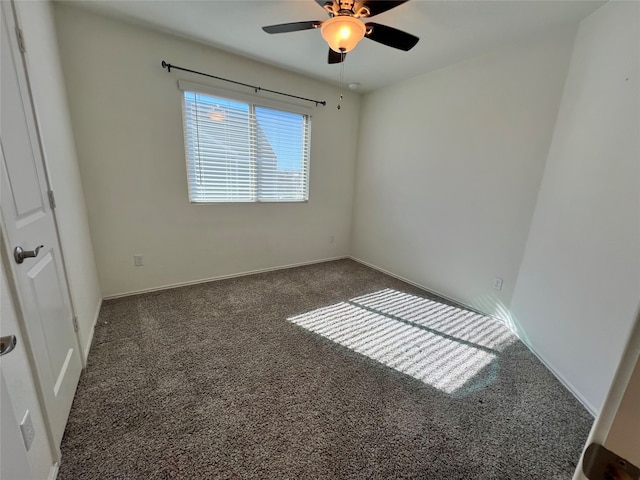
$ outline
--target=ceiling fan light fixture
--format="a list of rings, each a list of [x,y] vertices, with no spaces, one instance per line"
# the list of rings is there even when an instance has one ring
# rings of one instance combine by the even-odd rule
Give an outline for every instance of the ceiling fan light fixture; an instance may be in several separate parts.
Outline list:
[[[321,28],[321,34],[324,39],[332,50],[339,53],[346,53],[351,51],[364,36],[366,32],[366,27],[363,22],[353,17],[346,15],[338,15],[322,23]]]

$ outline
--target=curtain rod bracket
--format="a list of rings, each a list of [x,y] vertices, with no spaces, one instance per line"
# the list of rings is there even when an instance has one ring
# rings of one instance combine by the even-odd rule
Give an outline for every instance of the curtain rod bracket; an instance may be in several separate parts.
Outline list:
[[[262,91],[297,99],[313,103],[315,103],[316,107],[319,105],[326,106],[326,101],[321,101],[285,93],[260,87],[216,76],[201,72],[170,64],[163,60],[162,59],[161,65],[170,73],[172,68],[199,75],[243,86],[254,89],[255,93]]]

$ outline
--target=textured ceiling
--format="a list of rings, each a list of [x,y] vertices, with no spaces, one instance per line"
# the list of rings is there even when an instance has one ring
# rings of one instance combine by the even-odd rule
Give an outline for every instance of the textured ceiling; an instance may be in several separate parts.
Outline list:
[[[409,53],[381,45],[365,38],[347,57],[345,65],[345,81],[360,83],[358,91],[365,92],[453,64],[471,57],[565,26],[575,25],[606,2],[589,0],[493,1],[435,1],[413,0],[375,17],[372,21],[401,29],[420,37],[419,43]],[[327,64],[328,48],[318,29],[269,36],[261,30],[262,25],[312,20],[327,20],[327,13],[313,0],[273,1],[269,0],[249,1],[244,0],[224,1],[157,0],[116,1],[110,0],[78,0],[68,4],[197,40],[247,57],[333,83],[338,83],[340,66]]]

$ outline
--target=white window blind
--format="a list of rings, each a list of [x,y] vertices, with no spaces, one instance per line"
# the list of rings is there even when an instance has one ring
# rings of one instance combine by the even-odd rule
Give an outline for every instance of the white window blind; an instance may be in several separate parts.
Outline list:
[[[197,203],[236,202],[298,202],[308,200],[308,192],[310,132],[310,116],[281,109],[276,109],[246,102],[184,90],[184,127],[187,168],[190,201]]]

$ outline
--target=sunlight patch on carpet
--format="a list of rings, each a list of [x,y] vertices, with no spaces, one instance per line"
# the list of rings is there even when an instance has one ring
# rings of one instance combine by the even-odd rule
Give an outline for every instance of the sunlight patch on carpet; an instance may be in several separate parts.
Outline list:
[[[504,348],[517,340],[506,325],[493,318],[417,296],[390,289],[385,289],[289,318],[291,322],[330,340],[408,375],[451,395],[474,391],[491,383],[497,374],[498,358]]]

